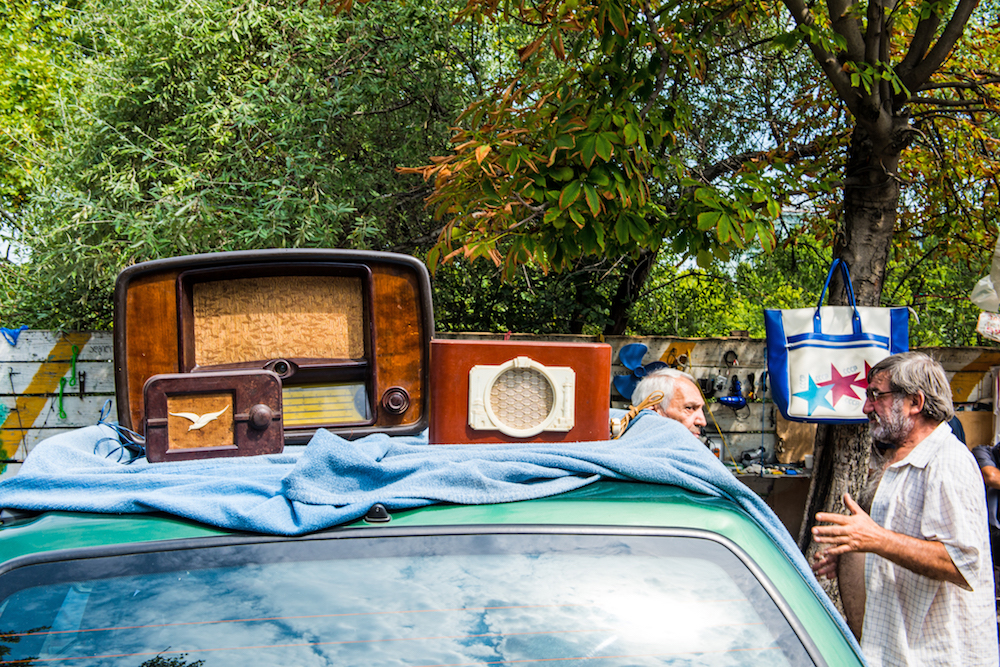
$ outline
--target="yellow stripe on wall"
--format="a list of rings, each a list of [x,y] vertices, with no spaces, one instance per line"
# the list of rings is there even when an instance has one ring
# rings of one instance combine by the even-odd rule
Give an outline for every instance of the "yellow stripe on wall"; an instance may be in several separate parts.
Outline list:
[[[74,332],[65,334],[53,347],[22,395],[16,396],[15,409],[9,413],[0,429],[0,453],[3,459],[11,459],[22,441],[26,430],[33,427],[50,396],[58,392],[60,381],[71,367],[74,345],[80,350],[90,340],[91,332]],[[0,472],[7,466],[2,465]]]

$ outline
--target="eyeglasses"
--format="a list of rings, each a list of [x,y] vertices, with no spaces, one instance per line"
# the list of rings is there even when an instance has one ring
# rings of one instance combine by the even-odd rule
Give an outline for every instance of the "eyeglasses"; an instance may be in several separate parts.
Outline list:
[[[869,388],[866,391],[868,400],[875,404],[883,396],[895,394],[905,394],[905,392],[898,390],[881,391]]]

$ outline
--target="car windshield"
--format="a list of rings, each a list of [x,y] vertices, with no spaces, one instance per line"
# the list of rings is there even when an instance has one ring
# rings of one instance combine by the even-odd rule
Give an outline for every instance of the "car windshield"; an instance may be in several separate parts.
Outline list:
[[[384,666],[561,665],[787,665],[812,664],[798,637],[754,574],[729,548],[714,540],[688,536],[596,534],[428,534],[381,537],[280,540],[50,562],[15,568],[0,578],[0,664],[89,664],[154,667],[288,665]]]

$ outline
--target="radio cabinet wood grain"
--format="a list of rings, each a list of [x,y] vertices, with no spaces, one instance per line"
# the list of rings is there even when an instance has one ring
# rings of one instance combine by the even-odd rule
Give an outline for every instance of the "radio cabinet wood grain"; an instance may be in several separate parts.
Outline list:
[[[208,254],[152,261],[127,268],[119,277],[115,293],[115,379],[120,424],[140,431],[145,417],[142,386],[153,375],[265,369],[277,372],[283,381],[285,442],[307,442],[320,427],[349,438],[371,433],[412,434],[427,428],[430,339],[434,329],[429,277],[423,264],[412,257],[387,253],[332,250],[272,250]]]
[[[431,408],[429,439],[431,444],[600,441],[609,439],[610,371],[611,347],[607,344],[483,341],[436,339],[431,342]]]

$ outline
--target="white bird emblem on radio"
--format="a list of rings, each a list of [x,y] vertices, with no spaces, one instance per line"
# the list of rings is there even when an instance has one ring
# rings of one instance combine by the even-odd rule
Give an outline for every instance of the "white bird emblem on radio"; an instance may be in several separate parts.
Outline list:
[[[219,411],[202,415],[187,412],[169,413],[171,415],[186,418],[192,422],[187,431],[200,429],[209,423],[215,420],[227,410],[229,406],[228,405]]]

